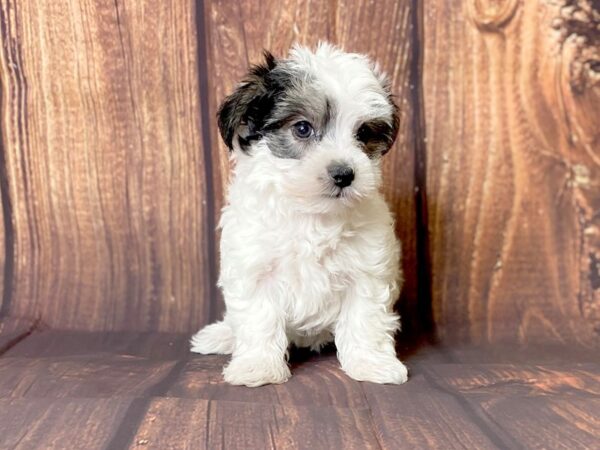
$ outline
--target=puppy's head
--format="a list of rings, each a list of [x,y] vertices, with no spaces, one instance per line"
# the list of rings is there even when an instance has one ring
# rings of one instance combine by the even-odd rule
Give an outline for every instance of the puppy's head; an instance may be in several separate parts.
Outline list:
[[[277,60],[267,52],[264,64],[252,68],[244,82],[221,105],[218,115],[220,132],[229,149],[238,152],[243,164],[252,166],[286,195],[312,211],[326,211],[349,206],[377,191],[381,180],[380,159],[391,147],[398,132],[398,115],[385,76],[365,56],[345,53],[329,44],[321,44],[314,52],[306,48],[295,46],[287,59]]]

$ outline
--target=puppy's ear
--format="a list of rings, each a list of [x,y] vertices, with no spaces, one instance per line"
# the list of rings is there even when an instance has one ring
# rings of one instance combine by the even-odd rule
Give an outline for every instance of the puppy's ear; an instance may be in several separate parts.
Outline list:
[[[399,129],[399,121],[400,123],[399,114],[399,109],[397,105],[394,100],[393,96],[390,91],[389,87],[387,88],[388,96],[388,100],[392,107],[392,111],[390,137],[390,142],[389,146],[386,151],[383,152],[382,155],[385,155],[391,148],[397,137]]]
[[[270,73],[276,67],[277,62],[271,53],[264,51],[265,60],[263,64],[253,66],[246,77],[233,94],[225,98],[218,111],[218,124],[221,136],[229,149],[233,150],[233,141],[236,136],[242,150],[246,150],[252,142],[262,137],[261,130],[267,115],[274,106],[275,96],[270,78]]]
[[[392,108],[391,122],[389,124],[390,128],[387,134],[387,140],[389,144],[386,150],[381,155],[385,155],[391,148],[397,137],[399,129],[399,109],[394,100],[391,83],[387,75],[380,67],[377,63],[372,63],[371,69],[382,87]]]

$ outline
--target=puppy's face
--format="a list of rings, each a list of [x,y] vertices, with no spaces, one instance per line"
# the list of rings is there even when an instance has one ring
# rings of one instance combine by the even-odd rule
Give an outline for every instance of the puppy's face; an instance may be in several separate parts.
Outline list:
[[[293,200],[298,200],[307,210],[327,212],[333,209],[347,207],[377,191],[381,180],[380,159],[390,149],[397,135],[398,125],[397,109],[392,100],[387,82],[374,65],[364,56],[345,53],[329,45],[320,45],[314,53],[304,47],[295,47],[286,60],[276,60],[268,53],[265,64],[252,68],[247,78],[232,95],[226,98],[219,111],[219,126],[221,134],[229,148],[243,153],[247,163],[260,164],[265,176],[277,183],[277,187]]]

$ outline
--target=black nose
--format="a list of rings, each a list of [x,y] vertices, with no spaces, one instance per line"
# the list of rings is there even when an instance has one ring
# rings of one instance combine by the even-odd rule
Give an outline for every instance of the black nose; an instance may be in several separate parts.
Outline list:
[[[334,163],[336,164],[329,165],[327,169],[330,176],[333,180],[335,185],[341,188],[347,187],[351,184],[354,179],[355,174],[352,168],[345,164]]]

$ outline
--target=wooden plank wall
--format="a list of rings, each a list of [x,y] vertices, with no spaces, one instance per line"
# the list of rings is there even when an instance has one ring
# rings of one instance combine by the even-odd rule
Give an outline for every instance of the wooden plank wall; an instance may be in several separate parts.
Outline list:
[[[283,57],[293,41],[309,44],[328,39],[350,50],[370,53],[391,76],[403,116],[399,142],[386,160],[386,194],[398,215],[398,231],[404,243],[407,286],[400,308],[409,329],[420,322],[413,316],[416,308],[414,161],[409,82],[411,8],[407,2],[382,1],[378,6],[356,0],[341,2],[300,1],[276,2],[201,1],[161,2],[155,0],[103,2],[87,0],[17,2],[0,1],[2,30],[2,138],[5,173],[3,193],[10,213],[8,242],[12,253],[3,305],[4,315],[39,318],[50,327],[95,330],[162,330],[190,332],[219,315],[223,307],[214,287],[217,263],[215,226],[222,203],[228,170],[228,155],[218,136],[215,117],[218,104],[244,74],[249,64],[259,62],[264,47]],[[364,25],[373,22],[383,24],[379,29]]]
[[[480,342],[516,341],[577,342],[588,345],[600,343],[600,284],[598,259],[600,252],[600,35],[597,28],[600,18],[599,3],[588,1],[477,1],[452,2],[428,0],[424,2],[423,27],[424,44],[423,87],[428,162],[427,166],[429,219],[435,321],[442,339],[455,338]]]
[[[2,141],[5,169],[3,186],[11,214],[12,229],[7,241],[13,253],[11,269],[5,284],[4,311],[16,317],[38,317],[50,327],[101,330],[135,329],[188,331],[207,319],[210,281],[204,268],[208,259],[206,241],[212,238],[212,230],[206,229],[205,184],[205,162],[202,154],[194,5],[190,2],[133,1],[101,2],[93,0],[46,1],[5,1],[0,2],[2,98]]]
[[[216,107],[265,48],[282,57],[293,41],[309,44],[327,40],[374,57],[390,75],[402,114],[400,138],[385,162],[385,193],[397,216],[397,231],[404,244],[404,266],[407,282],[399,307],[409,333],[424,329],[432,305],[438,333],[443,339],[484,342],[548,340],[598,345],[600,324],[600,221],[598,35],[592,27],[600,13],[594,2],[444,0],[371,2],[366,0],[257,2],[228,0],[161,2],[157,0],[98,2],[93,0],[33,1],[0,0],[2,133],[0,184],[3,217],[0,244],[4,292],[0,315],[38,319],[51,327],[90,330],[153,330],[189,332],[220,315],[223,308],[216,289],[218,235],[214,232],[228,177],[228,158],[215,124]]]

